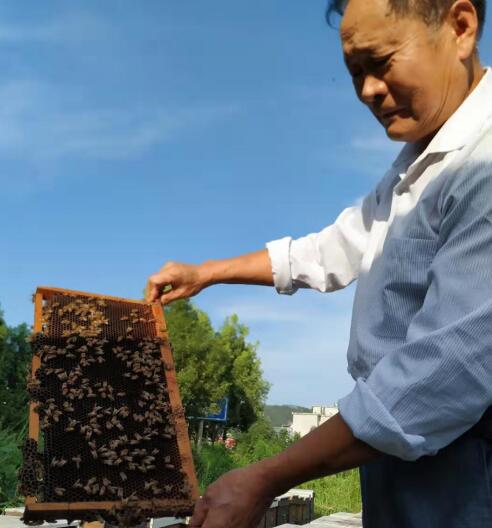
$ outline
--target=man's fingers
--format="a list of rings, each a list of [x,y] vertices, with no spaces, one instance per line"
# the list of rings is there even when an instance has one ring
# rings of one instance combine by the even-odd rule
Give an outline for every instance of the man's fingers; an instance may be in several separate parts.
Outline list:
[[[161,304],[166,305],[173,301],[185,297],[184,293],[182,289],[177,289],[175,290],[171,289],[160,296],[160,300]]]
[[[157,300],[161,294],[166,293],[172,289],[170,278],[166,280],[166,278],[155,275],[150,278],[147,285],[146,292],[146,298],[147,302],[153,302]]]
[[[145,291],[146,293],[145,297],[147,302],[153,302],[158,298],[159,294],[159,289],[156,284],[155,284],[149,280],[146,287]]]
[[[189,528],[197,528],[201,527],[205,520],[207,516],[208,508],[206,502],[203,498],[199,498],[195,505],[194,512],[192,517],[189,523]]]

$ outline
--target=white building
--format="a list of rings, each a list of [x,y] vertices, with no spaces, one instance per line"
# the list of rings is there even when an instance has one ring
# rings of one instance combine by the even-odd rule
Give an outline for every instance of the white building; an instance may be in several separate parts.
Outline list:
[[[292,412],[292,422],[291,429],[292,433],[298,433],[302,437],[325,422],[334,415],[338,413],[338,408],[335,406],[313,406],[311,413],[304,413]]]

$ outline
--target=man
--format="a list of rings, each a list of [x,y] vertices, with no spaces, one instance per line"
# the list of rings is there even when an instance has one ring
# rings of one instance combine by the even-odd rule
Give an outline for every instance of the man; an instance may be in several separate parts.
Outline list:
[[[190,525],[205,528],[255,528],[272,497],[301,482],[360,466],[364,528],[458,528],[492,526],[492,445],[475,426],[492,402],[492,71],[482,68],[476,47],[485,14],[485,0],[351,0],[332,3],[331,8],[344,11],[340,31],[344,55],[357,95],[381,123],[390,139],[407,142],[394,164],[360,206],[344,210],[335,222],[319,233],[293,241],[289,237],[266,244],[268,249],[233,259],[207,262],[197,266],[169,263],[150,279],[149,301],[161,298],[163,303],[197,294],[202,289],[215,283],[273,284],[280,293],[290,294],[300,287],[333,292],[358,278],[348,353],[349,370],[356,381],[355,389],[339,402],[340,413],[279,455],[246,468],[230,472],[211,485],[197,505]]]

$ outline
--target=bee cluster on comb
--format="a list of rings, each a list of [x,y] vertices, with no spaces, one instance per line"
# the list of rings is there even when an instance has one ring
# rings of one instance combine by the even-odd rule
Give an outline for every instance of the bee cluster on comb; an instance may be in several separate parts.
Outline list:
[[[47,290],[49,295],[37,296],[37,331],[32,335],[33,366],[28,388],[31,400],[30,433],[23,450],[24,462],[19,474],[21,491],[26,497],[25,523],[57,518],[100,519],[123,525],[136,524],[146,518],[191,513],[196,495],[196,482],[184,417],[177,390],[174,368],[166,337],[159,325],[152,305],[121,300]]]

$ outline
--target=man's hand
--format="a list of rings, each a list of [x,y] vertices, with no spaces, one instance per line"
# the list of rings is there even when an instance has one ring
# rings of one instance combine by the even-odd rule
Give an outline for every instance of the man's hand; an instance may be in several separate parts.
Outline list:
[[[382,455],[383,454],[354,437],[351,431],[338,413],[336,415],[277,455],[263,460],[253,465],[227,473],[210,486],[202,499],[198,501],[189,528],[256,528],[264,512],[274,498],[301,483],[357,467]]]
[[[160,271],[149,278],[146,289],[146,302],[153,302],[159,299],[164,304],[178,299],[190,297],[196,295],[204,288],[214,284],[224,283],[239,284],[273,285],[273,276],[270,261],[267,250],[261,250],[257,252],[229,259],[207,261],[198,265],[169,262],[162,267]]]
[[[267,477],[261,469],[261,463],[250,466],[228,472],[208,487],[203,497],[197,502],[193,516],[189,524],[190,528],[256,528],[265,512],[276,495],[269,489],[269,482]]]
[[[208,285],[206,270],[205,266],[187,264],[172,262],[168,262],[159,272],[149,277],[146,294],[146,298],[147,302],[153,302],[160,298],[161,303],[165,304],[178,299],[191,297],[197,294]]]

